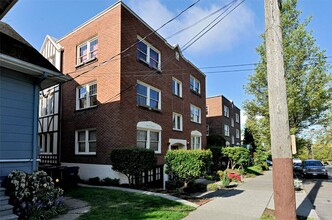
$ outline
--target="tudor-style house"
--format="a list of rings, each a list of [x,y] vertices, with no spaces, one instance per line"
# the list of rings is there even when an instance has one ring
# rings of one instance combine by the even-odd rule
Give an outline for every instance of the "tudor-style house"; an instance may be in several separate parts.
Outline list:
[[[206,105],[207,135],[218,135],[222,136],[225,140],[226,146],[241,146],[241,134],[240,113],[240,109],[236,106],[235,106],[234,102],[229,100],[222,95],[217,96],[209,97],[206,100]]]
[[[49,59],[52,57],[54,63],[60,62],[62,72],[70,76],[72,80],[61,85],[61,153],[61,165],[80,166],[79,174],[82,179],[99,176],[101,178],[109,177],[114,178],[120,178],[122,182],[128,181],[125,177],[111,169],[110,156],[111,150],[115,148],[134,147],[140,147],[154,150],[157,156],[159,166],[145,174],[153,176],[146,181],[162,182],[163,174],[164,157],[168,149],[205,149],[206,137],[205,100],[205,75],[181,54],[179,47],[173,47],[121,1],[119,1],[58,40],[47,36],[43,46],[44,50],[49,45],[59,48],[61,57],[54,55],[49,55],[42,49],[41,53]],[[55,149],[46,144],[45,152]],[[48,139],[45,143],[52,142]],[[47,112],[47,100],[45,106]]]

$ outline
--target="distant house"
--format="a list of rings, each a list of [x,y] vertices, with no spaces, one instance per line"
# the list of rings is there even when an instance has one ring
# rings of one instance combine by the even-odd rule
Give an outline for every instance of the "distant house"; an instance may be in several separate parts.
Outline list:
[[[0,179],[2,179],[15,169],[19,169],[29,173],[38,169],[38,161],[39,147],[37,141],[38,113],[39,91],[43,89],[64,81],[68,79],[61,74],[58,70],[25,40],[12,28],[4,22],[0,22],[0,118]]]
[[[220,96],[208,97],[206,100],[206,109],[207,131],[207,135],[218,135],[222,136],[225,140],[225,146],[239,146],[241,143],[241,138],[240,109],[236,106],[235,106],[234,102],[229,100],[222,95],[218,95]]]
[[[110,177],[128,181],[125,177],[111,169],[110,153],[114,148],[137,147],[151,149],[155,151],[158,161],[157,167],[142,174],[145,183],[158,184],[163,183],[164,157],[168,149],[204,149],[206,144],[205,127],[205,115],[201,113],[205,108],[205,75],[182,55],[179,47],[171,45],[122,2],[120,1],[78,27],[59,40],[47,36],[40,52],[48,59],[56,63],[61,61],[61,71],[75,79],[61,86],[61,165],[70,166],[80,166],[79,172],[80,178],[85,179],[97,176],[101,178]],[[46,151],[50,148],[45,140],[49,137],[40,137]],[[49,153],[55,155],[54,151]]]

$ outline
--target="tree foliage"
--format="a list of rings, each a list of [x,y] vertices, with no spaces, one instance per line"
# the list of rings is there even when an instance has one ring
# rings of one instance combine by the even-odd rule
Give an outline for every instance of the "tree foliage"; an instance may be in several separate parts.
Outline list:
[[[175,175],[183,180],[184,180],[184,187],[187,187],[188,183],[192,180],[206,174],[210,167],[212,158],[212,154],[210,150],[168,150],[165,159],[165,163],[167,164],[167,168],[166,173]]]
[[[228,157],[228,168],[233,169],[237,166],[240,168],[244,168],[242,167],[249,162],[250,155],[249,150],[243,147],[226,147],[222,149],[222,154]]]
[[[325,51],[316,46],[312,31],[307,31],[307,27],[312,18],[310,17],[301,22],[299,18],[301,12],[296,9],[297,0],[284,0],[281,12],[281,25],[283,37],[282,43],[284,55],[284,61],[288,108],[290,130],[291,134],[300,134],[306,128],[312,125],[320,124],[326,115],[324,114],[329,107],[329,102],[332,96],[331,81],[332,77],[330,72],[328,72],[329,66],[326,60]],[[249,76],[249,82],[245,87],[246,93],[252,95],[253,99],[245,101],[244,108],[248,116],[246,126],[253,135],[258,145],[270,146],[268,96],[265,39],[263,35],[263,43],[256,49],[260,57],[260,61],[255,67],[255,71],[253,75]]]
[[[154,151],[152,150],[140,148],[125,148],[121,149],[115,149],[111,151],[110,157],[112,165],[113,170],[115,170],[122,173],[127,176],[129,184],[131,185],[133,184],[132,179],[131,177],[139,175],[144,171],[154,168],[156,164],[156,159]]]

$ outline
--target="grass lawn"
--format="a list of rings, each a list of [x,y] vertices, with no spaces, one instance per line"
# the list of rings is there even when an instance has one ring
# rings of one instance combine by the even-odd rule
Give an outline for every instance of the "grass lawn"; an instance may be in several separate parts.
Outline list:
[[[181,219],[189,214],[189,212],[195,209],[194,207],[187,206],[180,203],[168,200],[160,197],[152,196],[136,193],[132,193],[114,190],[79,187],[66,192],[65,195],[68,196],[86,201],[91,204],[91,211],[79,217],[80,220],[112,219]]]

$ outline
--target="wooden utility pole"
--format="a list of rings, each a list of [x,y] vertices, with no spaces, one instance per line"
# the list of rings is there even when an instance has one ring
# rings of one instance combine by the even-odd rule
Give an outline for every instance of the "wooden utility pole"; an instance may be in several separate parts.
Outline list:
[[[296,214],[295,193],[293,184],[293,174],[292,157],[291,144],[289,130],[288,111],[287,102],[286,85],[284,75],[285,74],[284,67],[283,53],[282,34],[280,20],[280,14],[281,0],[265,0],[264,4],[265,12],[265,35],[266,47],[267,69],[268,85],[269,105],[270,125],[271,143],[273,162],[273,184],[275,211],[276,219],[281,220],[296,220]]]

